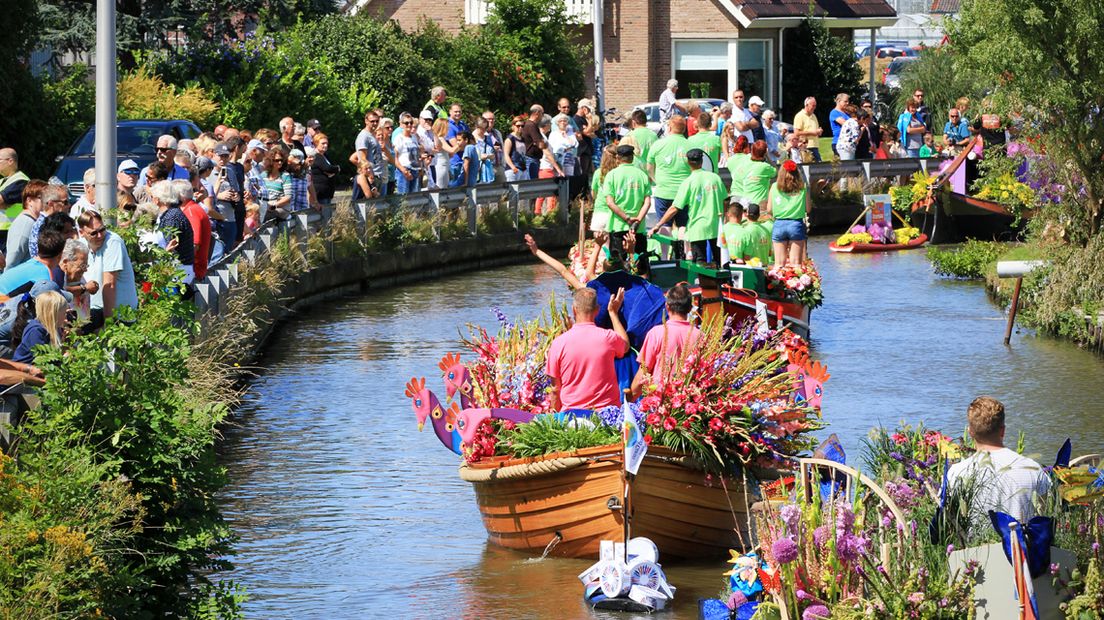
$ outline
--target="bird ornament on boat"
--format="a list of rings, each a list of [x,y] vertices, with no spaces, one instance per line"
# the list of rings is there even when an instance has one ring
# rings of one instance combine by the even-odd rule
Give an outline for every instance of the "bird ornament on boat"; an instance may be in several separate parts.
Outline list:
[[[805,350],[792,350],[787,352],[788,360],[787,370],[794,376],[794,397],[796,402],[802,402],[808,407],[820,409],[823,396],[823,385],[830,377],[826,367],[820,361],[812,361]]]
[[[462,409],[472,408],[475,404],[472,397],[473,385],[469,369],[462,363],[460,355],[456,353],[447,353],[440,361],[438,365],[442,372],[446,387],[446,396],[451,401],[459,392],[460,404]]]
[[[458,407],[454,404],[448,409],[444,408],[435,394],[425,386],[425,378],[411,378],[406,385],[405,395],[412,399],[413,408],[418,420],[418,427],[421,431],[427,419],[431,421],[435,434],[445,447],[457,454],[462,454],[461,447],[461,436],[456,426]]]

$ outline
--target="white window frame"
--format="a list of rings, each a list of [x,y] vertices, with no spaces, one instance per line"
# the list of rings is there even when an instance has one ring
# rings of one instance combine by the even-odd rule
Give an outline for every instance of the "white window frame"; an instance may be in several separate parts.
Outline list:
[[[673,37],[671,41],[671,48],[670,77],[674,79],[676,70],[678,54],[678,44],[688,42],[702,42],[727,43],[728,49],[727,76],[727,87],[724,100],[731,102],[731,94],[740,87],[738,78],[739,58],[739,42],[760,42],[766,44],[765,68],[766,72],[766,87],[769,93],[744,93],[749,97],[756,94],[767,101],[766,107],[777,108],[776,98],[778,86],[774,83],[776,71],[774,52],[777,36],[777,31],[771,38],[759,36],[741,38],[737,37],[695,36],[685,36]]]

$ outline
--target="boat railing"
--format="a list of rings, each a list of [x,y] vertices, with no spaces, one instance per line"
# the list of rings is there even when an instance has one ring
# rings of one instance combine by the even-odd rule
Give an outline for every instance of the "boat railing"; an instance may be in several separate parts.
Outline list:
[[[479,213],[495,209],[507,209],[514,228],[518,229],[520,212],[537,198],[557,198],[559,205],[558,224],[568,224],[570,192],[567,178],[481,184],[473,187],[432,190],[353,201],[353,212],[362,230],[378,218],[400,213],[410,213],[431,221],[436,240],[442,239],[441,215],[450,215],[466,222],[467,233],[471,238],[479,235]],[[305,247],[310,238],[324,233],[335,212],[336,205],[327,205],[318,210],[295,211],[287,220],[270,220],[250,237],[209,266],[208,273],[204,278],[194,281],[196,313],[197,318],[209,313],[217,314],[226,310],[227,291],[239,281],[238,265],[240,260],[252,264],[269,252],[282,237],[286,236]]]

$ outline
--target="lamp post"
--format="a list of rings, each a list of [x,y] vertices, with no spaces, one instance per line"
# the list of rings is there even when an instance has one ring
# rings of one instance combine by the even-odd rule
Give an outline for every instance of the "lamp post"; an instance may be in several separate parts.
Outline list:
[[[592,0],[592,23],[594,43],[594,71],[595,93],[595,111],[599,116],[603,115],[605,110],[604,101],[603,48],[602,18],[603,14],[603,0]]]
[[[102,213],[116,206],[117,167],[116,163],[117,155],[116,129],[117,123],[116,94],[116,29],[115,0],[97,0],[96,23],[96,74],[95,147],[96,209]]]

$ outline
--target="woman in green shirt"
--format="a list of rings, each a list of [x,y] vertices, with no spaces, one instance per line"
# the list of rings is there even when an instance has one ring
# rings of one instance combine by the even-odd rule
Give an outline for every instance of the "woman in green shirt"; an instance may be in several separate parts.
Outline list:
[[[758,139],[751,147],[750,158],[743,166],[744,177],[743,184],[743,195],[747,200],[747,204],[764,205],[767,200],[769,190],[771,183],[777,176],[777,170],[767,160],[767,152],[768,148],[766,142]]]
[[[804,221],[806,214],[806,190],[795,162],[787,160],[780,169],[777,182],[770,188],[768,198],[769,212],[774,218],[772,237],[776,265],[800,265],[804,261],[807,238],[807,229]]]
[[[744,184],[746,173],[746,165],[750,161],[749,144],[745,136],[739,136],[736,141],[733,154],[728,159],[726,165],[730,171],[731,181],[729,192],[730,200],[737,202],[746,207],[747,203]]]
[[[592,175],[591,191],[593,208],[590,227],[591,232],[609,232],[609,224],[612,213],[608,206],[603,188],[605,178],[608,172],[617,166],[616,150],[617,144],[609,144],[603,151],[599,170]]]

